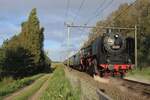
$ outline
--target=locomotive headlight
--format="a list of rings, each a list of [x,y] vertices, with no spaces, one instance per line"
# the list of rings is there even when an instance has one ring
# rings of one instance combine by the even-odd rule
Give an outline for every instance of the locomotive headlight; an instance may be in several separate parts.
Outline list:
[[[116,33],[115,38],[118,38],[120,36],[117,34]]]

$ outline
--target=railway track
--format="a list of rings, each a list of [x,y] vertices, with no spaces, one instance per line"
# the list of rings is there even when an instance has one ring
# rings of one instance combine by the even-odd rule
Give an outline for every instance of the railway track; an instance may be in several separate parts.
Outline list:
[[[121,78],[117,79],[118,80],[115,79],[116,82],[119,81],[122,83],[120,85],[128,89],[129,91],[130,89],[133,93],[137,93],[142,94],[140,95],[147,97],[145,98],[150,98],[150,84],[148,83],[141,82],[133,80],[127,79],[119,79]]]
[[[150,84],[136,81],[127,79],[124,79],[122,80],[123,82],[122,86],[124,86],[130,90],[135,92],[138,93],[139,93],[149,98],[150,98]]]

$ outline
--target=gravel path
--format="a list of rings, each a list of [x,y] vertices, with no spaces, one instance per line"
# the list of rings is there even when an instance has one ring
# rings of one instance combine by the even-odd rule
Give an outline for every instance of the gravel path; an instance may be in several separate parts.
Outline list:
[[[50,76],[47,80],[42,86],[33,96],[28,99],[31,100],[40,100],[40,98],[45,90],[47,89],[49,82],[49,81],[51,78]]]
[[[28,91],[33,88],[34,85],[38,83],[37,82],[41,80],[49,77],[49,73],[48,75],[45,75],[40,78],[30,85],[26,87],[25,87],[22,89],[14,93],[13,93],[9,96],[3,99],[6,100],[14,100],[15,97],[21,95],[23,93]]]

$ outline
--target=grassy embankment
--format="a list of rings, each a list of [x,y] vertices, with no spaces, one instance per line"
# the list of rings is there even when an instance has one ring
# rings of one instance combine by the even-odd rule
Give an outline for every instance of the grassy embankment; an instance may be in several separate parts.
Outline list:
[[[0,83],[0,99],[1,99],[5,96],[18,90],[24,87],[29,85],[34,82],[34,81],[42,76],[43,76],[43,74],[39,74],[31,77],[27,77],[22,79],[14,80],[11,78],[4,78]]]
[[[150,67],[146,67],[148,68],[143,68],[142,70],[138,69],[135,69],[131,71],[127,74],[127,76],[132,77],[137,77],[145,79],[150,81]]]
[[[41,100],[80,100],[80,89],[74,89],[72,88],[70,82],[69,84],[69,80],[65,77],[65,73],[63,69],[63,64],[54,64],[53,66],[57,67],[56,68],[56,69],[53,74],[53,75],[49,81],[49,83],[48,87],[40,99]]]

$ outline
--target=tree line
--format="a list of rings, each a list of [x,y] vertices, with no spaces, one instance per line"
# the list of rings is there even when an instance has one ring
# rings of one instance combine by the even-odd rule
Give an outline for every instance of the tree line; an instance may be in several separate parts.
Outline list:
[[[43,48],[44,34],[44,28],[42,27],[40,27],[40,23],[36,13],[36,9],[34,8],[31,12],[29,16],[27,21],[23,22],[21,25],[21,31],[19,35],[16,35],[11,38],[4,41],[1,48],[0,49],[0,76],[3,77],[8,76],[21,77],[31,75],[42,72],[49,72],[50,70],[50,66],[51,62],[50,60],[44,52]]]
[[[88,37],[88,41],[82,46],[86,46],[92,42],[97,37],[103,34],[103,30],[98,27],[102,26],[106,26],[119,27],[134,27],[136,24],[138,28],[137,36],[138,46],[138,65],[141,66],[150,66],[150,1],[148,0],[136,0],[134,4],[131,6],[132,5],[127,3],[120,5],[119,9],[113,12],[104,20],[98,21],[96,24],[96,28],[93,28],[90,33]],[[121,34],[128,36],[134,36],[134,31],[124,30],[125,31],[120,31]]]

